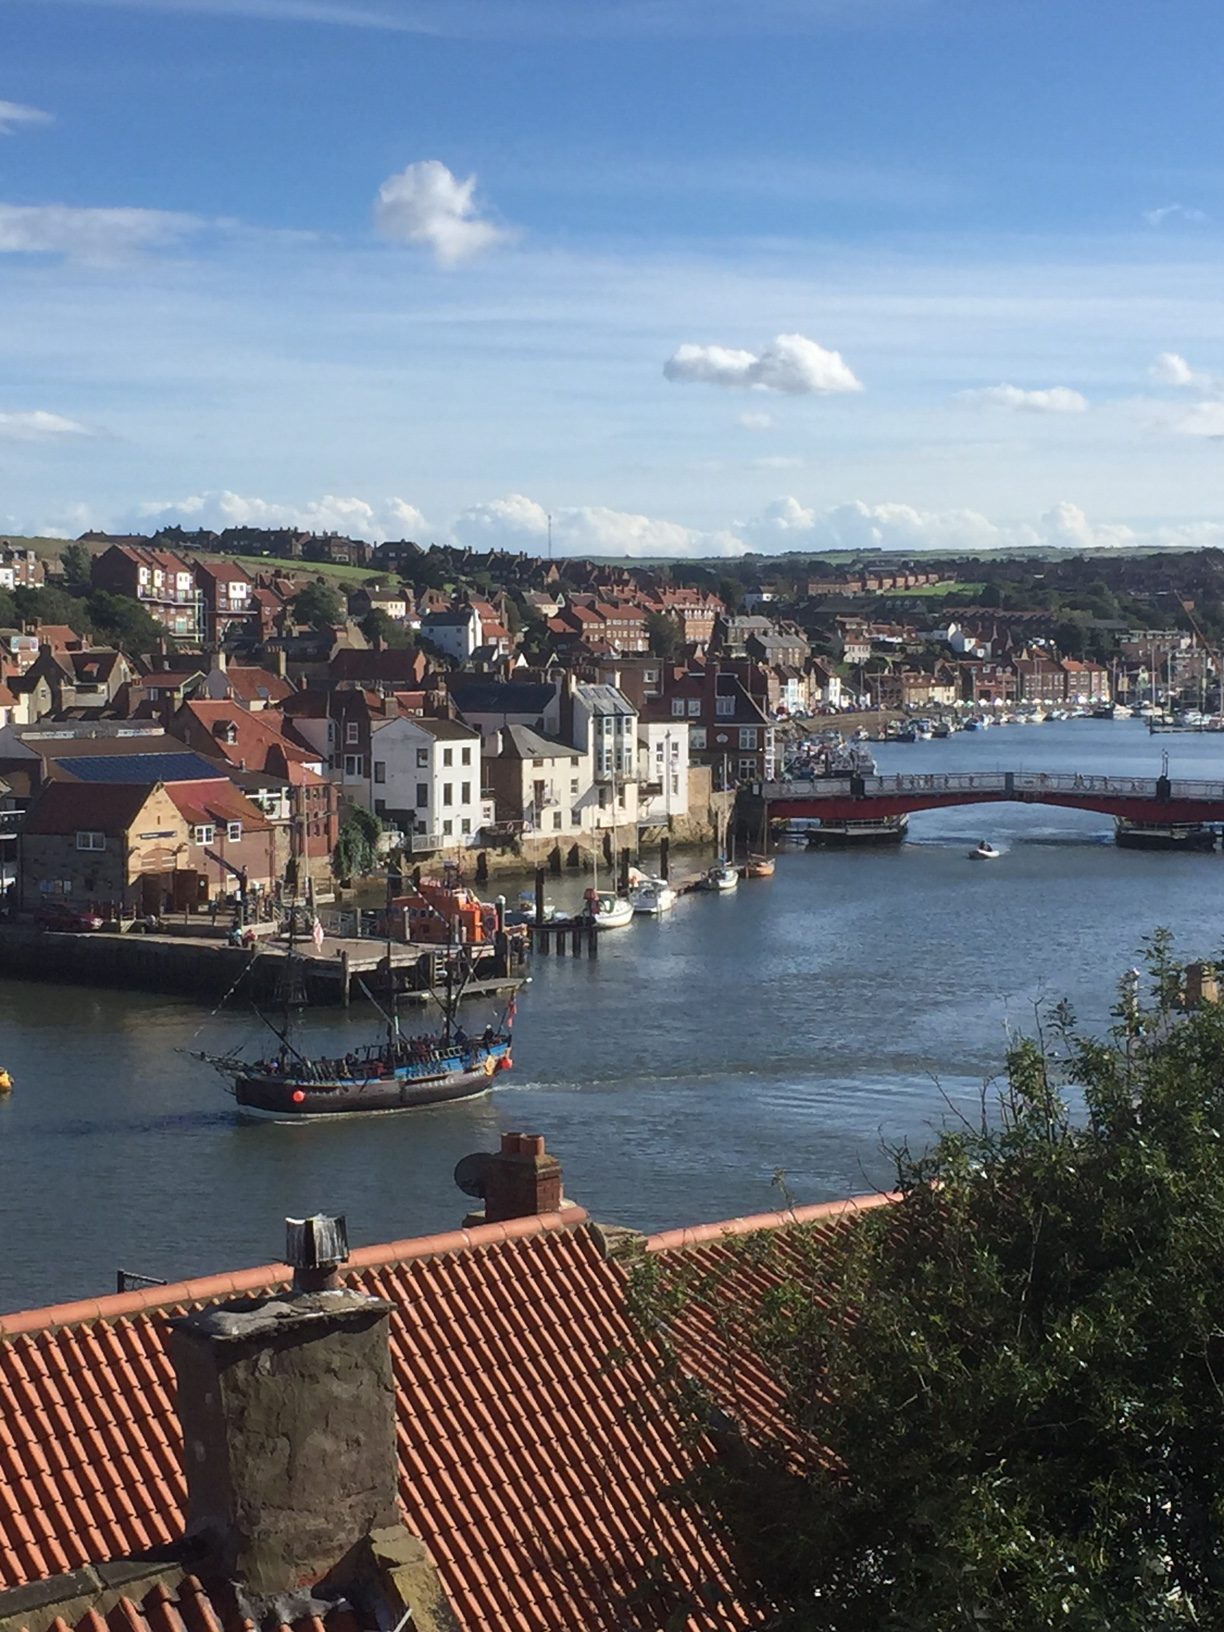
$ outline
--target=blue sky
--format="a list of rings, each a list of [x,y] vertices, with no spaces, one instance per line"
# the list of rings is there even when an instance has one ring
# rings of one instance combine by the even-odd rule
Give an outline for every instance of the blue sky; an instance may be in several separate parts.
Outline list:
[[[683,553],[842,546],[960,547],[1008,541],[1224,543],[1224,306],[1221,302],[1224,188],[1218,82],[1224,15],[1215,0],[1124,7],[1080,0],[364,0],[0,0],[0,526],[15,531],[292,520],[372,534],[538,546],[551,515],[560,551]]]

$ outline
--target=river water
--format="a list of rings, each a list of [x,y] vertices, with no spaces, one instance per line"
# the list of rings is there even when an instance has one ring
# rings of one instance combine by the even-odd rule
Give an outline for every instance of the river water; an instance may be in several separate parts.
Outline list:
[[[744,882],[734,895],[683,897],[669,917],[605,934],[598,960],[536,957],[516,1021],[515,1068],[486,1099],[410,1115],[293,1127],[237,1124],[219,1078],[174,1050],[192,1045],[219,1051],[246,1037],[262,1053],[267,1034],[242,1012],[215,1016],[179,1000],[0,980],[0,1056],[17,1089],[0,1107],[0,1310],[112,1291],[117,1267],[171,1279],[276,1259],[286,1215],[342,1210],[356,1244],[454,1228],[466,1207],[450,1176],[461,1155],[495,1147],[501,1129],[541,1131],[563,1162],[568,1192],[598,1218],[655,1229],[781,1206],[777,1171],[795,1201],[834,1199],[888,1182],[887,1141],[925,1139],[952,1103],[972,1102],[1001,1064],[1009,1029],[1031,1029],[1036,1009],[1065,995],[1086,1024],[1106,1024],[1117,980],[1154,926],[1171,927],[1186,956],[1214,954],[1224,942],[1219,912],[1224,856],[1118,851],[1109,817],[1010,804],[920,814],[899,849],[783,853],[774,879]],[[1139,722],[1071,722],[1005,728],[878,750],[881,771],[1036,770],[1155,776],[1167,748],[1173,776],[1224,777],[1224,737],[1149,734]],[[355,1009],[313,1013],[306,1031],[335,1054],[372,1034],[378,1018]],[[970,863],[966,850],[984,835],[1006,853],[995,863]],[[577,901],[582,883],[565,879],[549,892],[563,906]],[[483,1026],[486,1013],[469,1004],[466,1023]]]

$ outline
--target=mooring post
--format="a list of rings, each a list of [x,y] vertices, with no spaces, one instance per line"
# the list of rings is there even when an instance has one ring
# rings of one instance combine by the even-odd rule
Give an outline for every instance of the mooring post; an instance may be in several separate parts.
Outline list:
[[[621,849],[619,857],[619,878],[620,892],[623,896],[628,894],[629,884],[630,858],[629,847],[625,846]]]
[[[660,876],[662,880],[667,881],[669,877],[669,852],[670,842],[669,837],[665,835],[660,839],[659,856]]]
[[[539,866],[535,873],[535,923],[537,927],[542,926],[544,922],[545,886],[545,869]]]
[[[596,924],[590,923],[588,930],[588,958],[593,959],[597,958],[598,938],[598,930]]]
[[[350,1006],[350,956],[346,948],[339,953],[341,973],[341,1004],[346,1008]]]
[[[574,927],[572,937],[571,954],[576,957],[580,955],[582,946],[582,933],[583,927],[581,922],[577,922]],[[594,924],[590,927],[594,930]]]

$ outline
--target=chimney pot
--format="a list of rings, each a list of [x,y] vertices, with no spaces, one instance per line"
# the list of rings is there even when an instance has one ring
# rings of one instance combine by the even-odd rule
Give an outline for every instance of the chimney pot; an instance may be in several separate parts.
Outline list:
[[[483,1222],[494,1223],[559,1211],[565,1206],[561,1166],[556,1157],[547,1153],[542,1134],[502,1133],[499,1153],[466,1158],[456,1170],[456,1180],[467,1193],[481,1195],[485,1202]],[[471,1221],[476,1222],[479,1215],[469,1215]]]
[[[285,1262],[294,1269],[294,1288],[299,1291],[319,1291],[339,1286],[338,1266],[348,1261],[349,1256],[345,1215],[332,1216],[320,1214],[301,1219],[285,1218],[286,1240]]]

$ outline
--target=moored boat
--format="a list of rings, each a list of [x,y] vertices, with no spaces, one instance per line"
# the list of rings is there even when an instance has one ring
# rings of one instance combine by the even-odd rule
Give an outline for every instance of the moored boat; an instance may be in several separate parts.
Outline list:
[[[737,889],[739,881],[739,872],[725,859],[721,859],[708,869],[701,882],[700,888],[707,891],[725,893]]]
[[[663,914],[674,906],[676,898],[675,893],[665,880],[647,877],[642,879],[631,888],[629,899],[635,914],[655,916]]]
[[[908,827],[908,812],[893,816],[851,819],[823,820],[808,833],[808,848],[870,844],[900,843],[904,838]]]
[[[587,889],[585,903],[580,916],[592,922],[601,930],[623,927],[631,923],[634,916],[634,907],[632,901],[611,891],[593,889]]]
[[[752,854],[747,859],[743,870],[745,878],[761,878],[773,876],[775,869],[775,858],[766,855]]]

